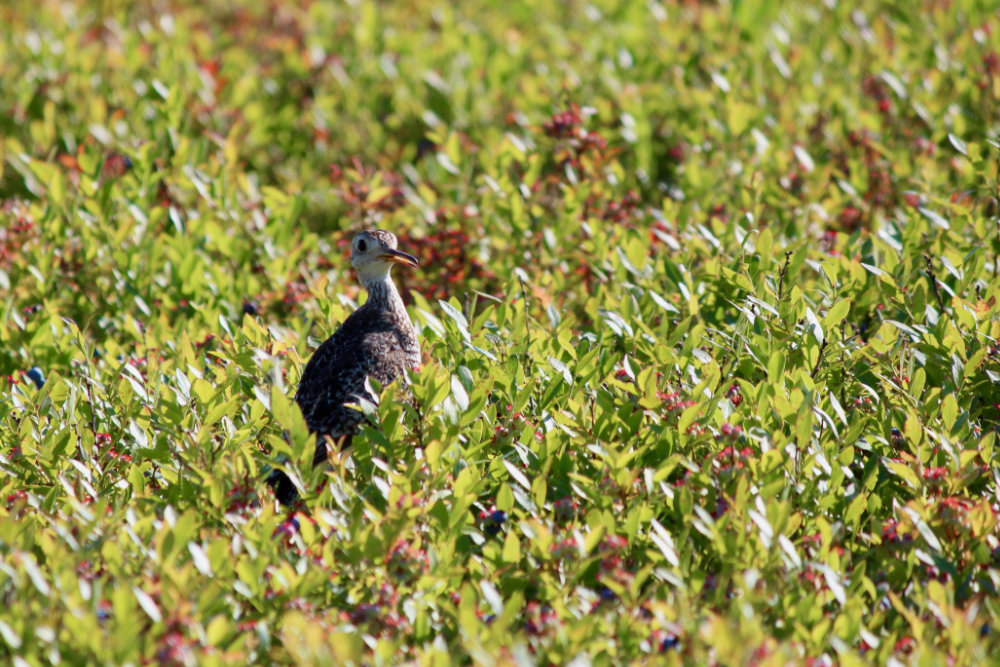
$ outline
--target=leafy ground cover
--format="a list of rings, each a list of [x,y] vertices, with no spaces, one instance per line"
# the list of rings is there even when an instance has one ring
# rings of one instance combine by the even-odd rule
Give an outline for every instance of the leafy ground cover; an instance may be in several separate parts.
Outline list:
[[[252,10],[219,0],[153,2],[13,2],[0,9],[0,557],[0,659],[18,664],[468,663],[609,664],[640,660],[703,664],[975,664],[998,654],[1000,540],[996,434],[1000,406],[998,166],[999,21],[991,2],[656,2],[275,3]],[[312,444],[291,397],[305,360],[361,298],[345,258],[350,232],[374,224],[394,231],[423,267],[399,274],[425,353],[409,394],[390,385],[353,451],[326,470],[309,470]],[[281,454],[305,490],[301,506],[283,511],[260,480]]]

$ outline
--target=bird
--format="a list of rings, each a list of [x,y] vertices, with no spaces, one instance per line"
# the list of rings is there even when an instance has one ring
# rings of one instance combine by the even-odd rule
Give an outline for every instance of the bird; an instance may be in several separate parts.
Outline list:
[[[418,268],[418,259],[399,250],[397,237],[389,231],[368,228],[354,236],[351,243],[351,264],[369,296],[315,352],[303,371],[295,397],[309,430],[318,436],[313,466],[324,463],[328,455],[328,440],[341,448],[349,446],[364,419],[363,412],[347,406],[364,399],[375,403],[379,399],[370,393],[370,385],[366,386],[366,378],[372,378],[383,386],[397,379],[406,380],[405,371],[418,368],[421,360],[419,341],[400,294],[390,275],[393,264]],[[283,506],[294,502],[298,497],[294,486],[283,472],[275,471],[268,480]]]

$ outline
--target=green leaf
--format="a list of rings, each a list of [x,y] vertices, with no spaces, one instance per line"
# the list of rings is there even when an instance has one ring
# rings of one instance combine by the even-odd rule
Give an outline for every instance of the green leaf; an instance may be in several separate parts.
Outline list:
[[[851,308],[851,300],[847,298],[840,300],[832,306],[828,311],[822,322],[822,328],[826,331],[830,331],[836,328],[845,319]]]
[[[502,484],[497,494],[496,501],[497,509],[508,513],[512,510],[514,503],[514,498],[510,486],[507,484]]]
[[[599,523],[593,526],[589,532],[588,530],[584,544],[584,554],[592,554],[607,533],[607,528],[603,523]]]
[[[531,484],[526,475],[514,464],[504,459],[503,463],[511,477],[521,486],[526,490],[530,492],[531,488]]]
[[[816,315],[810,307],[806,306],[805,311],[806,320],[809,324],[813,335],[816,339],[818,343],[822,344],[824,342],[825,334],[822,326]]]
[[[850,502],[844,518],[844,522],[856,528],[859,526],[861,516],[868,506],[867,495],[860,493]]]
[[[923,434],[923,429],[918,419],[914,414],[909,414],[906,419],[903,432],[907,442],[915,449],[921,443]]]
[[[545,478],[540,475],[533,480],[531,492],[533,500],[537,506],[541,507],[545,505],[545,503],[547,492],[547,484]]]
[[[154,623],[158,623],[162,620],[162,616],[158,606],[152,597],[137,587],[133,585],[132,590],[140,606],[146,613]]]
[[[695,422],[701,410],[701,404],[697,403],[685,409],[682,413],[678,421],[677,430],[682,433],[686,432],[688,428]]]
[[[521,553],[520,542],[515,531],[510,529],[507,533],[504,543],[501,557],[502,562],[510,564],[517,563],[521,560]]]
[[[284,428],[290,428],[292,424],[292,409],[289,401],[281,388],[276,385],[272,385],[270,389],[270,403],[272,415],[277,423]]]
[[[968,155],[967,147],[965,142],[954,134],[949,133],[947,138],[949,142],[956,151],[964,156]]]
[[[0,620],[0,638],[2,638],[9,648],[16,651],[22,646],[22,639],[8,623],[1,619]]]
[[[950,433],[957,420],[959,409],[955,395],[956,394],[950,393],[943,399],[941,406],[941,419],[946,431]]]
[[[211,564],[204,550],[201,545],[195,542],[188,542],[188,549],[192,557],[192,561],[197,569],[204,575],[209,577],[213,576]]]
[[[950,229],[950,224],[946,219],[939,214],[925,207],[919,207],[919,212],[936,226],[942,229],[946,230]]]
[[[906,464],[892,461],[884,460],[884,464],[890,472],[901,479],[913,489],[919,489],[921,485],[919,479],[914,471]]]
[[[467,410],[469,406],[469,398],[464,386],[462,384],[457,375],[453,375],[450,382],[451,388],[451,394],[459,408],[463,412]]]

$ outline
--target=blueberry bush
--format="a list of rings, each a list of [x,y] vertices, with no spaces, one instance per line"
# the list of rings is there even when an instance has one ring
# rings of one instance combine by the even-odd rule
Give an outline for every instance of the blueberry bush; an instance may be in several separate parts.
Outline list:
[[[741,2],[629,1],[312,2],[9,0],[0,11],[0,663],[17,664],[614,664],[648,662],[733,665],[978,664],[1000,653],[1000,472],[996,447],[1000,400],[1000,36],[995,3],[978,0]],[[424,359],[406,387],[386,385],[353,449],[313,470],[313,443],[292,397],[305,360],[363,298],[349,268],[346,243],[357,229],[389,228],[422,266],[396,275],[420,334]],[[304,491],[297,506],[281,508],[263,479],[280,464]]]

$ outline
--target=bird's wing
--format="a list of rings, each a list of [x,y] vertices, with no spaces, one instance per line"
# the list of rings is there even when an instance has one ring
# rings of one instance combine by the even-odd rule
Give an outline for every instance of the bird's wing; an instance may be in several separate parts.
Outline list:
[[[305,368],[295,397],[312,431],[337,437],[354,433],[363,417],[360,411],[343,406],[347,403],[356,403],[361,397],[374,401],[376,397],[369,395],[365,388],[365,380],[369,375],[382,384],[390,382],[398,376],[404,366],[393,360],[402,353],[400,342],[388,323],[369,317],[360,309],[352,314],[332,336],[319,347]]]
[[[342,327],[318,348],[304,369],[295,398],[301,409],[310,430],[336,437],[354,431],[361,419],[360,412],[343,407],[345,402],[356,402],[356,393],[364,391],[364,370],[362,365],[363,333],[352,326],[349,317]]]

